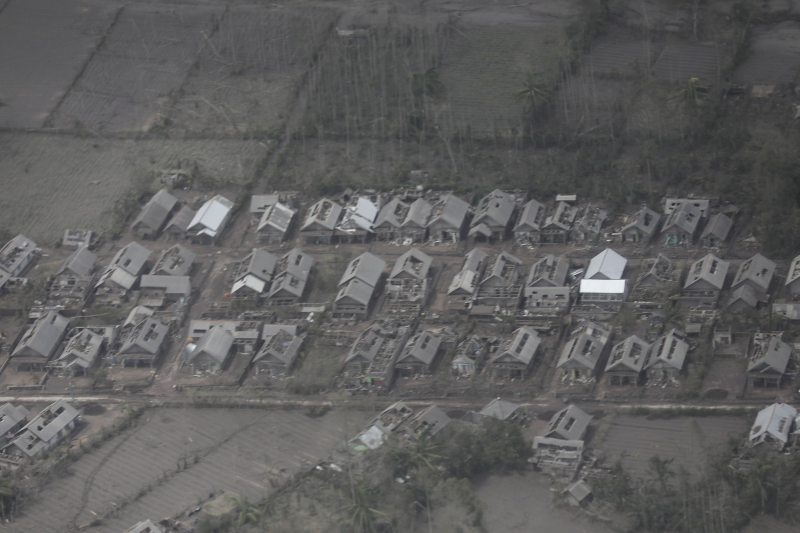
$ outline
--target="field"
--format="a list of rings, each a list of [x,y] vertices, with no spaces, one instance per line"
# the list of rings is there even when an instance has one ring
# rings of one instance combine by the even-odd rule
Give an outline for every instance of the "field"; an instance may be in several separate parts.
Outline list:
[[[800,26],[797,22],[787,21],[765,30],[760,30],[753,36],[750,56],[735,70],[732,80],[737,83],[766,84],[786,83],[794,81],[800,73]]]
[[[43,531],[55,533],[91,523],[97,515],[108,517],[85,531],[115,533],[147,518],[158,519],[174,516],[208,498],[210,493],[233,492],[255,500],[269,492],[294,473],[314,465],[316,461],[325,456],[341,441],[359,430],[368,417],[365,412],[335,411],[318,418],[310,418],[296,411],[188,409],[156,409],[147,411],[137,425],[85,455],[69,468],[66,476],[47,485],[25,509],[22,517],[6,529],[9,533]]]

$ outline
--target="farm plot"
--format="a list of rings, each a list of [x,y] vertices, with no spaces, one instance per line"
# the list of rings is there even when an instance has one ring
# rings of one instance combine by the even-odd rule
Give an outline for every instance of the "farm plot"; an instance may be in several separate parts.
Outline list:
[[[760,84],[768,85],[795,81],[800,73],[800,24],[793,21],[786,21],[770,29],[757,31],[751,40],[750,55],[735,71],[732,78],[733,83]]]
[[[658,455],[663,459],[675,459],[671,467],[676,472],[682,468],[690,471],[696,471],[703,467],[709,455],[725,447],[729,438],[742,436],[748,429],[747,420],[743,417],[678,417],[671,419],[651,419],[633,416],[618,416],[612,423],[602,442],[592,443],[599,453],[606,453],[605,465],[611,465],[621,459],[624,469],[636,475],[645,475],[650,457]]]
[[[114,6],[112,2],[85,1],[78,3],[59,0],[10,0],[0,14],[0,98],[7,105],[0,108],[0,128],[39,128],[71,83],[95,48],[96,40],[112,21]]]
[[[719,45],[712,43],[670,43],[665,46],[654,66],[654,72],[657,77],[671,81],[686,81],[692,77],[702,79],[713,80],[719,77],[722,66],[722,60],[723,52]]]
[[[47,124],[52,127],[85,129],[96,131],[142,130],[151,127],[160,107],[166,107],[168,95],[180,87],[206,36],[211,33],[213,20],[222,13],[222,9],[201,6],[155,5],[134,4],[124,8],[105,40]]]
[[[645,40],[621,39],[603,39],[594,44],[590,53],[584,62],[584,67],[589,69],[595,74],[632,73],[639,69],[643,71],[649,67],[660,53],[664,45],[660,43],[649,43]]]
[[[101,523],[85,529],[94,532],[119,532],[142,519],[172,516],[222,490],[244,495],[252,500],[261,496],[299,470],[310,466],[333,449],[342,440],[359,430],[369,415],[363,412],[335,411],[318,418],[310,418],[299,412],[280,411],[207,409],[158,409],[148,411],[138,425],[86,455],[70,467],[70,475],[46,486],[20,519],[5,529],[11,533],[38,531],[59,532],[92,522],[96,513],[102,516],[112,511],[113,506],[122,507]],[[120,506],[123,501],[131,502],[126,506]]]
[[[73,137],[37,134],[20,135],[2,134],[0,138],[0,181],[4,187],[0,199],[0,226],[12,233],[23,233],[45,247],[61,239],[64,229],[84,227],[101,232],[109,227],[114,202],[132,188],[153,186],[153,173],[178,167],[195,169],[211,183],[237,185],[254,174],[257,164],[266,152],[266,147],[256,141],[167,140],[129,141],[92,139],[88,141]]]
[[[279,128],[287,116],[294,90],[300,83],[300,76],[311,63],[314,52],[327,35],[338,13],[328,8],[290,9],[283,7],[279,9],[262,6],[231,6],[219,22],[217,30],[202,49],[197,62],[191,70],[169,115],[170,127],[192,131],[273,131]]]

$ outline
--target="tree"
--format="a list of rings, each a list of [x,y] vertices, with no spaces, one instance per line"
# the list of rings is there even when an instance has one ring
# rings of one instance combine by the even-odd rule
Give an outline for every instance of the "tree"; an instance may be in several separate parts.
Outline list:
[[[12,509],[14,503],[17,495],[10,479],[6,477],[0,476],[0,515],[4,521],[7,519],[6,511]]]
[[[698,105],[706,95],[709,89],[705,86],[699,84],[700,80],[694,77],[690,77],[685,84],[680,86],[677,96],[688,106],[693,107]]]
[[[530,71],[523,83],[523,88],[514,93],[514,98],[525,106],[526,111],[533,119],[543,105],[549,101],[551,94],[546,82],[542,78],[542,73],[539,71]]]
[[[242,526],[248,523],[257,521],[262,514],[260,510],[245,497],[240,495],[228,495],[228,498],[235,502],[238,514],[236,522],[238,526]]]
[[[433,66],[422,73],[412,73],[412,92],[416,98],[420,98],[424,96],[431,97],[438,97],[443,93],[444,86],[440,79],[438,72]]]
[[[374,494],[363,481],[357,484],[351,485],[351,491],[352,503],[343,509],[348,516],[350,522],[355,530],[361,533],[372,533],[376,531],[375,524],[378,517],[385,514],[375,507]]]

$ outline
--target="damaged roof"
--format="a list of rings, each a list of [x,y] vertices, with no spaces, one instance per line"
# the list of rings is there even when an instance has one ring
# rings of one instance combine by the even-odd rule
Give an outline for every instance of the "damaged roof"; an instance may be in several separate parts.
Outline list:
[[[727,272],[729,267],[729,263],[720,259],[712,254],[708,254],[703,258],[693,264],[687,276],[684,288],[688,289],[696,283],[703,281],[709,284],[714,288],[718,290],[722,290]]]
[[[353,279],[357,279],[373,287],[377,284],[386,265],[386,262],[369,252],[365,252],[350,262],[345,270],[339,283],[339,288]]]
[[[70,274],[79,277],[86,277],[90,275],[94,269],[97,256],[93,253],[85,246],[79,246],[64,262],[57,274]]]
[[[411,248],[397,259],[390,274],[389,278],[403,278],[424,279],[428,277],[430,267],[433,259],[428,255],[416,248]]]
[[[768,291],[776,267],[776,263],[770,260],[759,253],[755,255],[741,264],[733,281],[732,288],[736,288],[740,285],[749,281],[753,288],[765,293]]]
[[[556,438],[564,440],[577,441],[583,440],[586,433],[590,422],[593,417],[574,405],[570,405],[554,414],[541,436],[547,438]]]
[[[437,336],[427,331],[423,331],[414,336],[406,345],[397,361],[398,364],[403,363],[412,363],[417,362],[426,365],[430,365],[438,352],[442,340]]]
[[[535,330],[527,326],[523,326],[515,331],[510,338],[505,341],[498,349],[495,356],[491,359],[490,363],[514,362],[529,365],[532,361],[541,343],[541,339]]]
[[[514,228],[514,232],[539,231],[546,217],[546,209],[544,205],[536,200],[533,199],[526,203]]]
[[[612,348],[605,370],[606,372],[623,371],[640,372],[644,365],[650,346],[651,345],[634,334]]]

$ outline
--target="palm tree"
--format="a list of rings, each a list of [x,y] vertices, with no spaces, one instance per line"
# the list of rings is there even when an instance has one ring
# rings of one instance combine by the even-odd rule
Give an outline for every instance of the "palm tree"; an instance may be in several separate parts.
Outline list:
[[[15,490],[11,484],[11,480],[6,477],[0,477],[0,516],[2,516],[3,520],[6,520],[6,510],[11,508],[14,502],[15,496]]]
[[[414,96],[418,98],[422,96],[435,97],[441,94],[444,87],[441,81],[437,70],[433,66],[425,71],[425,73],[412,73],[412,91]]]
[[[245,497],[240,495],[228,495],[228,498],[235,502],[237,508],[238,516],[236,523],[239,527],[248,523],[257,521],[261,515],[261,511]]]
[[[527,112],[533,117],[543,105],[549,101],[551,95],[546,83],[542,78],[542,73],[539,71],[530,71],[523,83],[523,88],[515,92],[514,96],[516,100],[522,102]]]
[[[352,503],[343,508],[355,530],[361,533],[373,533],[375,530],[375,523],[378,517],[384,514],[383,512],[374,507],[374,499],[373,494],[363,481],[362,482],[351,486]]]
[[[699,104],[708,91],[708,87],[699,84],[699,79],[695,77],[690,77],[686,83],[680,86],[678,96],[687,104],[693,106]]]

